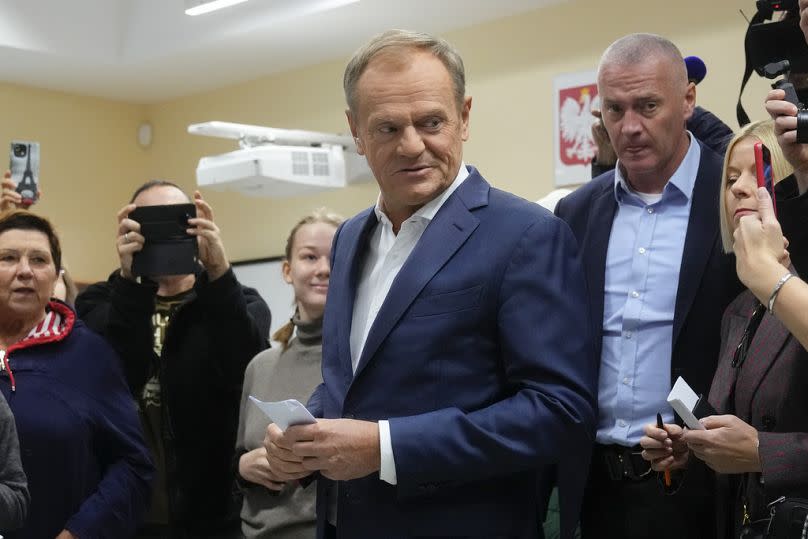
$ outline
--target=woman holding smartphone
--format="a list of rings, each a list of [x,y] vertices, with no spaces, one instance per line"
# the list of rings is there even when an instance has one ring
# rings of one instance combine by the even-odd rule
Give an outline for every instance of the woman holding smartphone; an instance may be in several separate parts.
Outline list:
[[[305,403],[322,380],[321,368],[322,352],[322,322],[329,282],[331,245],[334,233],[343,219],[322,209],[302,218],[293,228],[287,240],[282,270],[284,280],[294,288],[295,312],[289,323],[279,329],[272,338],[282,346],[259,353],[248,365],[245,373],[236,450],[240,453],[238,473],[244,496],[241,514],[243,535],[248,538],[305,539],[315,537],[315,487],[304,488],[297,484],[276,482],[270,472],[263,443],[268,420],[260,410],[248,401],[249,394],[267,402],[294,398]]]
[[[772,302],[764,305],[748,290],[744,290],[728,307],[722,320],[722,340],[721,353],[708,400],[718,414],[701,419],[704,430],[684,430],[676,425],[647,425],[642,439],[643,455],[656,471],[684,469],[697,457],[717,473],[719,498],[718,537],[738,537],[746,529],[753,533],[765,531],[770,516],[768,504],[781,496],[808,496],[808,391],[808,353],[769,310]],[[761,141],[771,152],[773,181],[777,182],[793,172],[776,141],[772,120],[745,125],[730,141],[725,158],[719,208],[723,247],[728,252],[732,252],[734,231],[743,216],[756,214],[758,210],[758,182],[754,145]],[[788,252],[784,249],[780,261],[789,266]],[[804,260],[805,251],[794,252]]]

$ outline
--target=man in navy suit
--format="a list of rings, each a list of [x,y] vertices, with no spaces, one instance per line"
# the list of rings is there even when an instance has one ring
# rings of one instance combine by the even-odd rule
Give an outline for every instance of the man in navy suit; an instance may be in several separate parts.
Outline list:
[[[458,537],[542,537],[541,522],[552,480],[546,472],[561,456],[592,444],[594,421],[595,364],[588,326],[584,278],[573,236],[566,225],[539,206],[491,187],[476,169],[462,163],[462,147],[468,136],[471,99],[466,94],[462,59],[447,42],[427,35],[397,30],[381,34],[357,52],[345,70],[348,121],[360,153],[366,157],[381,190],[376,205],[347,221],[334,235],[330,284],[323,329],[323,382],[308,404],[318,423],[281,430],[270,424],[265,443],[272,473],[281,480],[297,479],[318,471],[318,536],[351,538]]]
[[[619,159],[615,170],[605,173],[559,202],[555,213],[568,223],[578,239],[586,274],[596,350],[600,361],[598,388],[598,425],[582,516],[582,537],[661,538],[714,537],[714,504],[707,469],[692,461],[684,477],[675,477],[671,490],[681,486],[675,496],[666,496],[661,483],[642,458],[639,443],[645,423],[655,422],[658,411],[666,424],[675,420],[666,398],[676,377],[681,376],[699,393],[707,395],[719,355],[720,322],[723,311],[740,290],[732,259],[722,252],[717,208],[722,159],[685,129],[695,104],[695,84],[689,82],[680,52],[669,40],[652,34],[633,34],[619,39],[604,52],[597,72],[603,122]]]

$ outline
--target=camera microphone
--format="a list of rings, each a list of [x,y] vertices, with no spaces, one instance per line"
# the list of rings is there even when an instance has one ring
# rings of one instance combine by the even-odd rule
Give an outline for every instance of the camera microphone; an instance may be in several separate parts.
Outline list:
[[[697,56],[689,56],[684,58],[685,65],[686,67],[688,80],[697,85],[705,78],[707,71],[705,63]]]

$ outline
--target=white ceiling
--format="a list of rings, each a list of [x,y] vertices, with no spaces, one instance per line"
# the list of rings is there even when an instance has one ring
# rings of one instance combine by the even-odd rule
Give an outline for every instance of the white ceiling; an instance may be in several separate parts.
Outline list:
[[[562,0],[362,0],[351,4],[348,0],[252,0],[214,13],[193,17],[184,14],[184,0],[0,0],[0,79],[8,82],[134,102],[149,103],[204,91],[348,55],[372,35],[392,27],[415,29],[436,34],[536,9]]]

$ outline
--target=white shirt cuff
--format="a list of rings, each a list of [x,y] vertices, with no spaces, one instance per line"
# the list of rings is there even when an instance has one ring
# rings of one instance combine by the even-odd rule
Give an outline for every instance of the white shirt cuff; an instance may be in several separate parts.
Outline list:
[[[381,464],[379,474],[380,479],[392,485],[397,485],[397,477],[393,452],[389,425],[389,421],[385,420],[381,420],[378,422],[380,442],[380,457]]]

